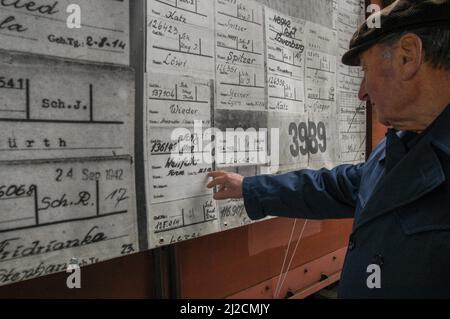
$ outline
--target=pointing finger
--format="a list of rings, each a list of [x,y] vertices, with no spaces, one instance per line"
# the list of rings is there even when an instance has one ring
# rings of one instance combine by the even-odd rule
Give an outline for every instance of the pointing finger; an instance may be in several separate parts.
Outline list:
[[[221,185],[225,186],[226,180],[225,176],[221,176],[216,178],[207,184],[207,188],[212,188],[217,185]]]
[[[219,177],[226,175],[226,172],[220,171],[212,171],[214,172],[209,172],[208,175],[210,177],[216,178]]]

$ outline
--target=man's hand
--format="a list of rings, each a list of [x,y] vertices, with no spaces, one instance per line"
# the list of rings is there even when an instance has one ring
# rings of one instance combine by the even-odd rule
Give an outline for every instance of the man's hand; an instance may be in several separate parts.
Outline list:
[[[208,175],[210,177],[214,177],[212,181],[208,183],[207,187],[212,188],[219,185],[218,190],[214,195],[214,200],[234,199],[243,198],[243,182],[244,176],[234,173],[219,171],[209,172]]]

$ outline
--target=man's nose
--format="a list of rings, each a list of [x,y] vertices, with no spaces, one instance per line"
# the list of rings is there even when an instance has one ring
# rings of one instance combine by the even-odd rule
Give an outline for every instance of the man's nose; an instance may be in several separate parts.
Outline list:
[[[365,78],[364,78],[361,83],[359,91],[358,96],[361,101],[367,101],[369,100],[369,96],[367,91],[366,88],[366,82]]]

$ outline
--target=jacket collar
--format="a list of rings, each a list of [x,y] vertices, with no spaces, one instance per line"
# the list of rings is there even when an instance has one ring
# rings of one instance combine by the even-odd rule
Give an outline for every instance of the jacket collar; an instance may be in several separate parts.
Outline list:
[[[436,120],[430,132],[432,143],[434,145],[443,151],[450,156],[450,103],[446,108]]]
[[[385,176],[381,180],[374,189],[370,198],[362,211],[358,220],[355,220],[355,230],[375,218],[414,201],[428,193],[443,183],[446,179],[441,163],[436,153],[434,146],[440,149],[450,156],[450,104],[434,122],[430,128],[420,140],[394,168]],[[379,160],[384,159],[385,154],[380,154]]]
[[[450,103],[444,110],[436,119],[431,125],[428,132],[425,132],[431,139],[432,144],[444,151],[446,153],[450,155]],[[386,149],[384,149],[378,158],[380,162],[384,162],[386,155]],[[385,143],[386,139],[381,142]]]

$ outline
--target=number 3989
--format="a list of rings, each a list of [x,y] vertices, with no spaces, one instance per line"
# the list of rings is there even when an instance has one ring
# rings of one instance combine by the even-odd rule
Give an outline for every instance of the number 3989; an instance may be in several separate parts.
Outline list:
[[[322,122],[317,123],[309,121],[308,123],[302,122],[298,124],[293,122],[289,124],[288,132],[292,140],[290,146],[290,152],[293,157],[298,157],[300,154],[304,156],[308,154],[316,154],[320,152],[325,153],[327,149],[326,130],[325,124]]]

